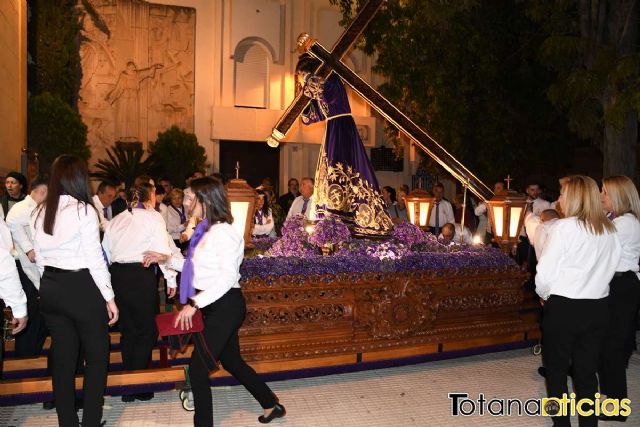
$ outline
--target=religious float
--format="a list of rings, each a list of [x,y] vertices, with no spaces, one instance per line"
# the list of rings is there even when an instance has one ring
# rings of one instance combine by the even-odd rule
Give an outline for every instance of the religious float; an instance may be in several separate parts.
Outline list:
[[[418,188],[405,199],[410,223],[391,226],[379,208],[379,193],[363,197],[360,188],[377,190],[377,182],[360,183],[360,178],[370,179],[371,174],[349,175],[347,183],[331,175],[342,166],[325,146],[316,178],[316,194],[320,194],[320,221],[307,222],[301,217],[294,217],[285,223],[282,238],[254,240],[241,267],[241,286],[247,302],[247,315],[239,336],[244,357],[259,373],[268,374],[268,379],[325,373],[330,366],[333,372],[393,365],[533,344],[540,337],[538,300],[524,285],[529,277],[507,254],[516,243],[523,223],[526,201],[512,192],[496,195],[431,137],[341,62],[383,1],[371,0],[364,6],[330,52],[304,33],[299,40],[300,49],[320,62],[311,73],[317,90],[334,73],[333,81],[339,86],[345,81],[375,109],[462,184],[466,198],[467,189],[487,204],[495,241],[500,248],[440,242],[425,230],[434,200]],[[118,332],[111,333],[112,346],[107,394],[115,394],[172,389],[185,380],[183,367],[188,362],[192,347],[170,359],[166,341],[160,341],[149,370],[122,372]],[[11,357],[12,345],[9,341],[0,390],[0,405],[50,400],[52,383],[46,372],[47,357],[20,359]],[[332,127],[349,128],[352,120],[347,104],[341,112],[322,107],[323,91],[301,90],[274,128],[267,142],[276,147],[300,115],[309,116],[309,106],[317,108],[316,117],[333,120]],[[249,243],[256,194],[243,180],[235,179],[228,186],[234,222]],[[223,368],[214,374],[213,385],[232,382]],[[331,186],[341,182],[352,189],[341,189],[343,196],[333,201]],[[352,236],[353,229],[361,235],[371,228],[384,231],[359,238]],[[81,388],[80,376],[76,387]]]

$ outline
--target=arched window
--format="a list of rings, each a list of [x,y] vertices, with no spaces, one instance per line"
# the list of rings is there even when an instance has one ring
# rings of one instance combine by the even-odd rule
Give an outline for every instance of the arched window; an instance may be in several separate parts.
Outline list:
[[[235,93],[235,106],[239,107],[268,108],[269,96],[269,55],[266,49],[259,43],[251,41],[245,41],[238,44],[234,53],[235,67],[234,71]]]

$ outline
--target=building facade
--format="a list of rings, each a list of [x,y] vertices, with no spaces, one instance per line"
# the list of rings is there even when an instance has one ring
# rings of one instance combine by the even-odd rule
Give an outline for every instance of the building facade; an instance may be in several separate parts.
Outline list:
[[[21,162],[22,148],[26,146],[27,76],[27,8],[26,0],[5,0],[0,2],[0,47],[0,105],[0,176],[4,176],[8,172],[13,170],[20,171],[22,167]]]

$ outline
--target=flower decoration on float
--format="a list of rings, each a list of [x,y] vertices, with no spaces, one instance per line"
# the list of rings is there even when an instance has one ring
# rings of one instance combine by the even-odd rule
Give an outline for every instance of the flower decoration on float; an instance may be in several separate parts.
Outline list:
[[[404,223],[396,224],[392,230],[391,237],[398,242],[403,244],[410,248],[415,244],[419,244],[424,242],[428,239],[425,234],[418,225],[415,225],[411,223],[406,222]]]

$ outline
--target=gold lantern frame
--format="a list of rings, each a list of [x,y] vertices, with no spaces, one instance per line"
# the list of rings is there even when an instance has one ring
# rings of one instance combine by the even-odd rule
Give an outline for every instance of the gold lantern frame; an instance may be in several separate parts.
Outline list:
[[[405,203],[407,215],[409,222],[420,227],[423,231],[427,231],[429,226],[429,221],[435,198],[423,189],[419,188],[410,192],[405,198]]]
[[[227,194],[230,205],[231,213],[234,219],[233,226],[244,236],[245,248],[252,246],[251,230],[254,219],[254,213],[256,202],[257,193],[245,180],[237,178],[231,179],[227,185]],[[243,229],[239,228],[243,225]]]
[[[489,208],[489,212],[494,240],[498,243],[503,251],[509,253],[518,244],[520,233],[524,224],[524,219],[527,208],[527,201],[526,197],[512,190],[508,190],[500,193],[496,193],[492,199],[486,202]]]

